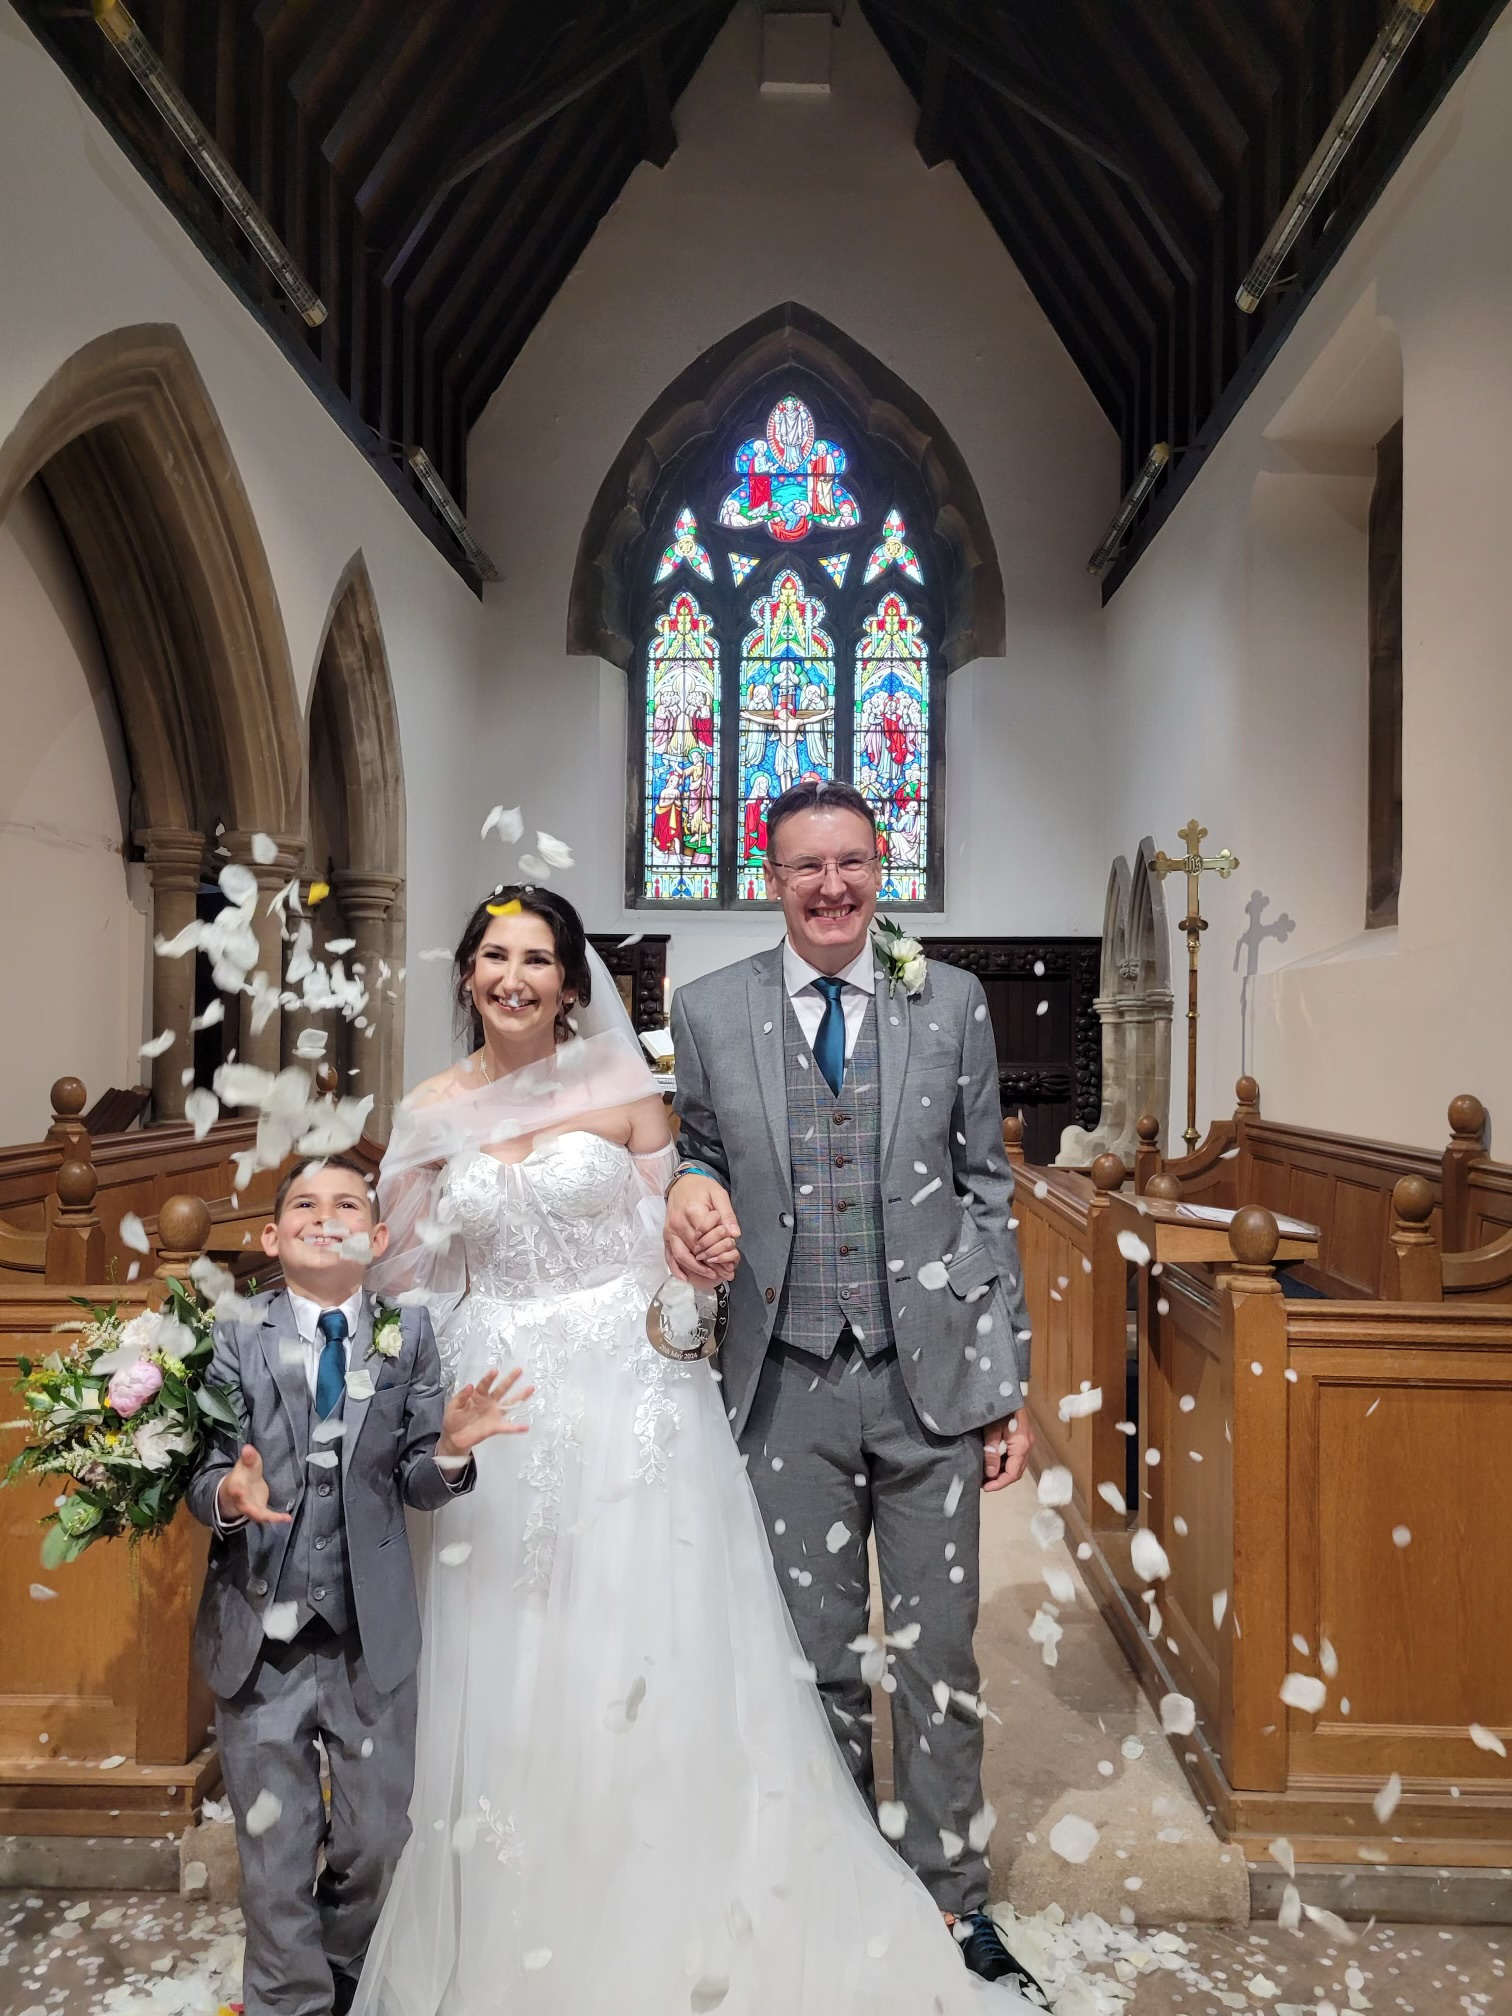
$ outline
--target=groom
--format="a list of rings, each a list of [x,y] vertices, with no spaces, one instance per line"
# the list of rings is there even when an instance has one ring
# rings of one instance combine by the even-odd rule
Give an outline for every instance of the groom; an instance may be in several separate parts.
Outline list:
[[[978,1608],[978,1488],[995,1491],[1023,1474],[1031,1438],[1021,1405],[1029,1336],[1012,1225],[993,1036],[980,983],[962,970],[929,962],[892,982],[869,936],[881,886],[877,829],[867,799],[846,783],[809,780],[785,790],[768,811],[766,880],[787,924],[784,944],[683,986],[673,1004],[680,1161],[667,1196],[668,1265],[697,1284],[732,1281],[729,1328],[719,1359],[728,1409],[766,1525],[777,1571],[844,1755],[864,1796],[874,1804],[869,1677],[853,1644],[868,1632],[867,1534],[875,1535],[889,1640],[895,1795],[907,1812],[898,1846],[958,1930],[967,1964],[988,1979],[1023,1977],[986,1914],[988,1871],[980,1832],[982,1731],[973,1640]]]

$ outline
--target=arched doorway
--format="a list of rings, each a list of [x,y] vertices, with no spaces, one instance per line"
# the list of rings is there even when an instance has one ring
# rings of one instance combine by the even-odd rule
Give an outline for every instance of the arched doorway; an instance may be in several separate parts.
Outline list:
[[[361,970],[369,1000],[363,1015],[354,1022],[332,1013],[286,1017],[284,1053],[293,1057],[299,1027],[319,1026],[326,1034],[325,1059],[337,1069],[342,1094],[375,1099],[366,1132],[375,1140],[386,1141],[402,1083],[403,995],[397,976],[404,959],[405,800],[398,722],[379,618],[366,565],[360,552],[347,565],[334,597],[310,695],[307,871],[331,888],[311,917],[316,956]]]
[[[0,519],[31,481],[38,480],[70,549],[98,628],[130,769],[130,827],[151,885],[152,935],[172,937],[194,917],[202,889],[220,865],[219,851],[251,867],[269,892],[294,872],[299,858],[302,769],[296,700],[281,615],[262,543],[223,431],[183,337],[169,325],[145,325],[110,332],[74,354],[35,397],[0,450]],[[172,1030],[173,1042],[153,1063],[153,1115],[158,1121],[180,1118],[193,1059],[194,961],[154,959],[150,1019],[154,1033]],[[238,1052],[246,1061],[277,1065],[281,1040],[276,1011],[260,1030],[241,1032]],[[281,978],[282,945],[277,919],[258,914],[265,970]],[[252,834],[266,833],[278,848],[273,862],[252,862]]]

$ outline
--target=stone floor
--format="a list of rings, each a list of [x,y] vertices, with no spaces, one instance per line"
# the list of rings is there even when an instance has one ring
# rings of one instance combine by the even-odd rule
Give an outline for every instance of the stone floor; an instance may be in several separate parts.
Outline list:
[[[1011,1934],[1025,1961],[1064,1983],[1055,2001],[1056,2016],[1221,2016],[1230,2011],[1271,2012],[1271,2016],[1329,2016],[1369,2010],[1380,2016],[1447,2016],[1460,2011],[1496,2016],[1512,2007],[1506,1964],[1512,1933],[1375,1926],[1345,1949],[1314,1927],[1298,1937],[1260,1926],[1244,1934],[1208,1926],[1118,1935],[1130,1957],[1064,1966],[1071,1939],[1052,1924],[1031,1922]],[[236,1987],[239,1958],[238,1914],[173,1897],[0,1892],[0,2016],[211,2016]],[[1083,1921],[1081,1949],[1097,1945],[1096,1921]]]

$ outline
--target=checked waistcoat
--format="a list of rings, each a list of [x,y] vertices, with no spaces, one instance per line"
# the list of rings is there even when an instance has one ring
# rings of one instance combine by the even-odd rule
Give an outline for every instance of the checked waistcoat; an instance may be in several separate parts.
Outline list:
[[[784,1043],[794,1232],[788,1269],[772,1334],[794,1348],[828,1359],[848,1324],[865,1356],[876,1356],[893,1345],[883,1238],[881,1182],[879,1051],[874,1003],[869,1001],[839,1096],[831,1095],[789,1001],[784,997]]]

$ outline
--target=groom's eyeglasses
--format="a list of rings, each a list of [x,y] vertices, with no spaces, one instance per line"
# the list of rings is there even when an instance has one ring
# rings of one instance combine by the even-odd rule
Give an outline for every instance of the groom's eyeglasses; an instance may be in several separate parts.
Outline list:
[[[844,881],[850,884],[861,884],[868,880],[879,867],[878,856],[855,853],[826,860],[808,858],[785,864],[770,859],[768,865],[786,877],[793,888],[800,889],[816,886],[832,865]]]

